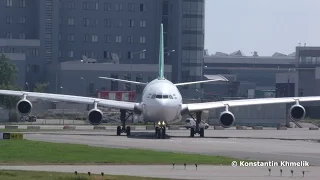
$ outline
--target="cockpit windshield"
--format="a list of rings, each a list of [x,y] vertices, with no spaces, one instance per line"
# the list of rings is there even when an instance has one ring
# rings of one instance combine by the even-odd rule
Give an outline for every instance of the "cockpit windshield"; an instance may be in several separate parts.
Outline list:
[[[157,98],[155,99],[173,99],[172,95],[154,95],[156,94],[152,95],[151,99],[152,98],[153,99]]]

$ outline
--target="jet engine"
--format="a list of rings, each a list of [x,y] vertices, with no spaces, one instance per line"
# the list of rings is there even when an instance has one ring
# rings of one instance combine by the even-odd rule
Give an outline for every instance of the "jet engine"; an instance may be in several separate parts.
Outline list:
[[[227,128],[231,127],[234,123],[235,122],[235,118],[233,114],[229,111],[227,110],[223,112],[222,112],[219,117],[219,121],[222,127]]]
[[[32,109],[32,104],[29,100],[25,99],[20,100],[17,104],[16,107],[16,108],[19,114],[23,116],[26,116],[30,114]]]
[[[89,111],[88,115],[88,119],[91,125],[98,125],[102,122],[103,116],[103,114],[101,110],[97,109],[93,109]]]
[[[305,116],[306,112],[304,107],[299,104],[294,104],[296,105],[291,106],[290,111],[289,109],[290,117],[291,119],[296,120],[298,121],[303,119]]]

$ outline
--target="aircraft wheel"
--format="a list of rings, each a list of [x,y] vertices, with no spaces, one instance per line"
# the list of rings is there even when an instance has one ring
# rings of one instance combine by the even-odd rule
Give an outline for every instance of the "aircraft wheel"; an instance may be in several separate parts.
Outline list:
[[[204,137],[204,128],[200,128],[200,137]]]
[[[164,127],[160,130],[162,131],[161,136],[162,139],[165,139],[166,137],[166,128]]]
[[[195,128],[194,130],[194,128],[190,128],[190,137],[194,137]]]
[[[126,130],[127,136],[130,136],[131,134],[131,127],[129,126],[127,126]]]
[[[119,126],[117,126],[117,136],[120,136],[121,134],[121,127]]]
[[[157,139],[160,139],[161,133],[159,128],[157,126],[155,130],[155,135]]]

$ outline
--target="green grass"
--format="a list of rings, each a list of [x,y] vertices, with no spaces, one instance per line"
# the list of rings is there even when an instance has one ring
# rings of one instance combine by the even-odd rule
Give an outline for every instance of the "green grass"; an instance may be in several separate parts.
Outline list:
[[[105,175],[104,174],[103,179],[101,175],[91,175],[90,177],[86,174],[80,174],[76,175],[72,173],[64,173],[48,172],[44,172],[24,171],[12,171],[0,170],[0,179],[3,180],[169,180],[170,179],[156,178],[135,177],[133,176],[117,176]]]
[[[121,149],[111,148],[95,147],[84,145],[80,145],[56,143],[45,142],[24,140],[0,140],[1,153],[0,154],[0,164],[17,164],[22,165],[29,164],[33,165],[34,164],[170,164],[174,162],[177,163],[187,163],[228,165],[233,161],[238,159],[222,157],[193,154],[176,153],[168,152],[159,152],[150,150],[130,149]]]

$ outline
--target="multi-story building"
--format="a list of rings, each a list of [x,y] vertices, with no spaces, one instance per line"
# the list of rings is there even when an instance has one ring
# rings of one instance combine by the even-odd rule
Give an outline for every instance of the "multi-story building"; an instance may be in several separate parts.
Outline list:
[[[204,40],[204,0],[4,0],[0,5],[0,11],[3,18],[0,22],[0,38],[8,39],[37,39],[41,42],[38,51],[38,58],[27,58],[27,64],[39,66],[39,75],[27,75],[27,81],[34,76],[38,76],[31,82],[44,81],[50,82],[49,92],[55,92],[60,83],[61,62],[78,60],[85,56],[96,59],[98,63],[111,62],[114,53],[118,56],[120,64],[158,64],[159,37],[160,23],[164,23],[165,52],[172,52],[169,56],[165,56],[165,63],[172,65],[172,82],[179,82],[202,80]],[[137,78],[130,75],[130,79],[134,80]]]

